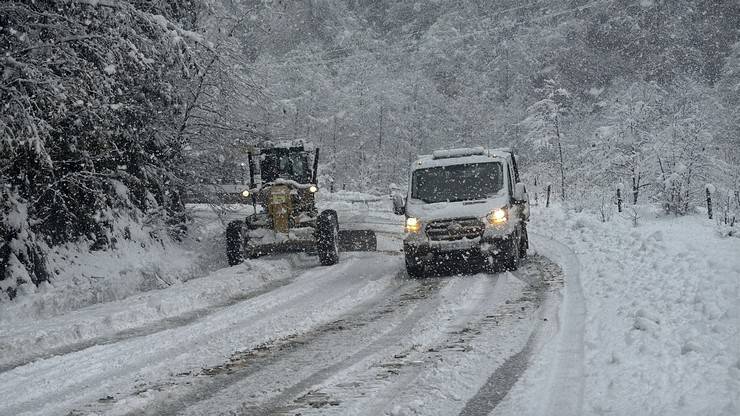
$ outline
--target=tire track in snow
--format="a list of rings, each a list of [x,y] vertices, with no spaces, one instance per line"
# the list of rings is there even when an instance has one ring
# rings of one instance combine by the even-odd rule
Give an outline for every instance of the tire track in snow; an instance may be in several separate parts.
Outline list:
[[[503,274],[496,274],[483,276],[479,275],[474,278],[465,277],[456,279],[466,290],[459,292],[461,303],[459,308],[452,308],[447,311],[449,319],[437,327],[435,332],[422,338],[421,348],[413,348],[405,358],[407,362],[419,364],[415,365],[405,365],[402,373],[397,374],[395,379],[387,380],[381,380],[374,391],[369,394],[363,393],[362,401],[353,404],[353,408],[349,413],[355,414],[376,415],[387,414],[388,405],[398,398],[428,369],[426,356],[428,352],[444,349],[455,342],[448,342],[450,337],[458,338],[459,331],[452,331],[455,329],[463,331],[468,323],[479,315],[486,315],[490,308],[503,303],[509,293]]]
[[[459,414],[461,416],[486,416],[502,401],[527,368],[529,358],[533,349],[535,334],[533,333],[530,337],[522,350],[506,359],[504,363],[494,371],[485,384],[481,387],[473,398],[468,401],[463,409]]]
[[[502,401],[508,400],[508,396],[512,389],[529,368],[533,355],[545,348],[552,348],[553,354],[547,353],[549,365],[546,369],[547,389],[539,393],[535,414],[543,416],[557,414],[577,416],[582,413],[584,381],[584,350],[585,302],[580,281],[580,265],[576,256],[570,248],[555,240],[530,232],[536,252],[550,259],[562,269],[563,286],[558,294],[545,297],[541,312],[551,317],[551,322],[556,325],[548,327],[539,322],[520,351],[507,358],[505,362],[497,368],[472,399],[468,401],[459,416],[479,416],[490,415]],[[517,393],[515,400],[523,400],[527,395],[526,391]]]
[[[443,279],[415,280],[402,279],[396,276],[395,284],[366,304],[354,309],[336,321],[266,350],[261,357],[247,356],[242,368],[228,374],[217,374],[195,393],[189,392],[185,400],[178,400],[170,406],[155,405],[146,409],[144,414],[208,414],[215,408],[219,408],[218,413],[226,411],[223,406],[230,403],[238,408],[237,413],[253,415],[274,414],[288,401],[297,396],[312,385],[359,361],[398,339],[416,322],[436,307],[439,302],[437,295],[440,289],[450,283]],[[256,389],[271,390],[273,394],[263,392],[252,400],[243,399]]]
[[[338,362],[321,369],[282,392],[279,396],[272,400],[266,405],[260,406],[254,415],[258,416],[285,413],[294,414],[293,405],[285,405],[307,392],[311,387],[319,384],[353,367],[360,366],[362,362],[367,362],[378,356],[387,354],[389,350],[396,349],[421,320],[433,315],[434,311],[440,307],[442,300],[440,292],[443,288],[449,288],[451,281],[442,279],[433,279],[430,293],[420,299],[409,312],[404,319],[387,332],[356,353]]]
[[[552,278],[557,276],[557,272],[551,272],[548,267],[547,261],[543,262],[541,255],[536,257],[529,257],[536,263],[541,263],[536,266],[540,274],[535,278],[528,273],[523,273],[521,269],[516,272],[512,272],[517,278],[529,284],[534,296],[534,307],[540,309],[537,314],[538,318],[535,325],[524,346],[520,351],[510,356],[492,373],[474,396],[466,402],[465,406],[458,415],[463,416],[488,416],[508,394],[511,389],[518,381],[528,367],[530,358],[534,352],[538,342],[542,336],[542,308],[551,289],[549,285],[558,280]]]
[[[236,350],[252,347],[266,341],[271,335],[280,336],[306,331],[353,307],[360,296],[376,294],[391,282],[386,273],[398,265],[378,256],[359,257],[354,256],[336,266],[312,269],[297,278],[293,283],[223,309],[191,324],[112,344],[92,347],[82,351],[39,361],[7,372],[0,383],[0,414],[19,414],[23,413],[62,414],[82,403],[90,403],[108,395],[131,390],[138,380],[150,380],[155,383],[171,372],[190,371],[218,362]],[[360,278],[346,279],[347,270],[360,269]]]
[[[207,307],[189,311],[179,315],[165,318],[142,326],[123,330],[111,335],[93,338],[80,342],[51,349],[39,354],[33,355],[0,367],[0,376],[6,372],[36,361],[80,351],[96,346],[112,344],[126,340],[145,336],[191,324],[200,319],[236,304],[252,299],[291,283],[306,268],[295,270],[289,277],[273,280],[254,290]]]
[[[558,314],[558,330],[555,341],[557,345],[553,366],[548,383],[549,387],[549,397],[541,402],[543,406],[539,410],[538,414],[543,415],[560,414],[565,415],[582,415],[585,370],[584,365],[585,356],[584,347],[584,338],[586,311],[586,305],[580,278],[581,267],[577,255],[565,244],[540,234],[532,233],[536,237],[535,241],[537,251],[553,260],[562,267],[565,278],[565,282],[560,310]]]
[[[430,339],[402,353],[388,353],[378,364],[336,378],[313,388],[301,399],[303,407],[294,409],[305,415],[409,415],[413,414],[444,415],[458,414],[470,402],[469,414],[488,415],[491,406],[483,405],[489,395],[482,389],[499,367],[505,366],[499,373],[512,369],[514,361],[526,368],[528,364],[526,357],[530,351],[517,355],[531,339],[539,340],[539,333],[547,332],[553,322],[553,310],[545,306],[557,300],[549,295],[562,286],[560,267],[542,256],[533,256],[518,272],[498,274],[496,284],[490,279],[476,282],[489,284],[482,289],[469,292],[458,303],[468,311],[455,310],[449,316],[457,321],[438,333],[437,341]],[[514,385],[522,371],[509,371],[507,382]],[[492,382],[491,387],[509,388],[504,384]],[[472,284],[478,277],[461,279]],[[535,352],[539,346],[536,341],[530,348]],[[475,392],[480,392],[479,401],[475,397]]]

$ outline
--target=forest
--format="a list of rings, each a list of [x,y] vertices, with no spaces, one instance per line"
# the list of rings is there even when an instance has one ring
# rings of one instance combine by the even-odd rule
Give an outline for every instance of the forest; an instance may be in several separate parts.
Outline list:
[[[243,0],[11,0],[0,3],[0,273],[0,300],[15,298],[18,286],[51,280],[56,272],[44,261],[49,252],[68,243],[82,244],[90,250],[114,250],[120,240],[153,241],[181,238],[188,226],[183,195],[203,192],[203,184],[234,183],[244,179],[240,170],[248,146],[286,139],[303,139],[322,147],[319,181],[322,188],[387,194],[391,183],[406,184],[409,162],[435,149],[470,146],[511,147],[519,156],[532,199],[540,197],[549,185],[556,200],[578,211],[589,211],[605,222],[613,213],[618,188],[628,205],[655,204],[671,215],[688,215],[711,189],[717,215],[733,224],[740,207],[740,3],[732,0],[492,0]]]

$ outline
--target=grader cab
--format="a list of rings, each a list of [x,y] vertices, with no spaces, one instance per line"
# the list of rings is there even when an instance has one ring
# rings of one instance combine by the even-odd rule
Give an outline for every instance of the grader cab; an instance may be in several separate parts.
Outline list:
[[[370,250],[375,250],[375,236],[373,232],[363,231],[341,232],[339,225],[339,220],[336,210],[329,209],[319,212],[316,205],[316,197],[318,192],[317,175],[319,148],[312,150],[302,143],[289,143],[280,145],[263,147],[259,150],[251,150],[248,154],[249,184],[242,193],[243,202],[252,204],[255,212],[244,219],[230,222],[226,232],[228,262],[231,266],[240,263],[244,257],[255,258],[264,255],[289,252],[304,252],[317,254],[321,265],[332,265],[338,263],[341,246],[348,246],[346,240],[354,240],[349,245]],[[365,241],[356,241],[358,237]]]

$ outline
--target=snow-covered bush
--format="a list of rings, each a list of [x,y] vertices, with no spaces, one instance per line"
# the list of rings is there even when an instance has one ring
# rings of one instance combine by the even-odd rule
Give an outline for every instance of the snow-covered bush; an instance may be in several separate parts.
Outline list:
[[[37,284],[49,278],[45,265],[45,260],[43,252],[46,247],[44,243],[40,241],[29,225],[28,210],[28,203],[16,193],[7,188],[0,188],[0,240],[2,244],[0,248],[0,301],[16,296],[17,287],[27,284]]]

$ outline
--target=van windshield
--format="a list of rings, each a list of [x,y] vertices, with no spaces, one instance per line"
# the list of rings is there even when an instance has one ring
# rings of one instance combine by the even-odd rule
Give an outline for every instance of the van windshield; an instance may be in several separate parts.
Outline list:
[[[480,163],[444,166],[415,170],[412,176],[412,190],[411,197],[428,203],[461,201],[483,199],[497,194],[503,188],[503,168],[500,162]]]

